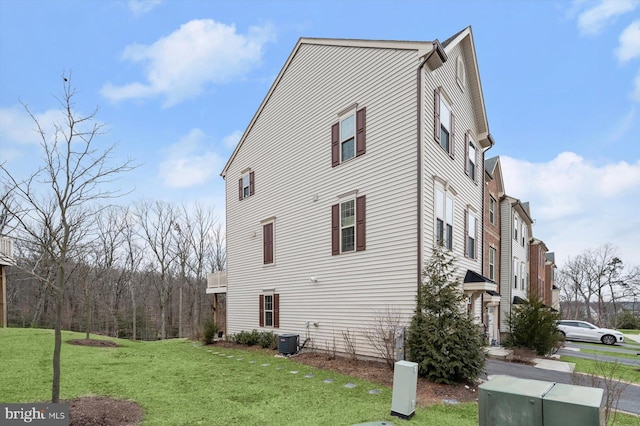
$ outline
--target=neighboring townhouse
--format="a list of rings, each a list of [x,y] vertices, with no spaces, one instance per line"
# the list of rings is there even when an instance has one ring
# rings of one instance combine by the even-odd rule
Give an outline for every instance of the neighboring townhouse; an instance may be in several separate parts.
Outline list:
[[[555,270],[557,267],[555,261],[555,252],[547,252],[545,255],[545,282],[548,289],[550,289],[550,299],[545,299],[545,303],[549,306],[558,311],[560,310],[560,301],[559,297],[560,293],[560,289],[555,285]]]
[[[536,298],[549,307],[551,304],[551,288],[547,286],[546,277],[546,254],[548,251],[546,244],[538,238],[532,237],[529,242],[529,293],[527,298]]]
[[[8,326],[7,304],[6,285],[6,267],[9,266],[14,265],[13,252],[13,240],[7,237],[0,236],[0,329]]]
[[[483,275],[489,279],[499,284],[500,276],[501,228],[500,201],[504,195],[504,185],[499,157],[496,156],[485,160],[484,187],[484,217],[483,230],[484,250]],[[496,344],[500,343],[499,314],[500,296],[499,287],[494,290],[488,290],[484,296],[486,305],[483,320],[486,330],[488,339],[490,344]]]
[[[297,334],[311,347],[344,351],[342,333],[347,330],[356,336],[356,350],[362,355],[376,355],[362,332],[375,328],[379,316],[396,315],[407,326],[413,313],[422,270],[435,244],[440,244],[457,258],[457,273],[468,301],[468,310],[479,323],[482,319],[486,290],[497,291],[496,283],[483,277],[482,229],[484,152],[494,144],[489,132],[471,27],[442,42],[389,41],[300,38],[221,173],[226,182],[227,282],[216,294],[226,292],[226,331],[230,334],[252,329]]]
[[[501,220],[501,257],[500,280],[500,293],[501,297],[500,308],[500,333],[509,333],[508,320],[514,305],[528,300],[528,268],[529,242],[533,221],[530,216],[528,203],[523,203],[517,199],[507,195],[500,200]]]

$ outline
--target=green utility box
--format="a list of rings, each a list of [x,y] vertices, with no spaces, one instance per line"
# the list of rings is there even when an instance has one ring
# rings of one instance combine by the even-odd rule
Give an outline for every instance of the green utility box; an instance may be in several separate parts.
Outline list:
[[[509,425],[528,426],[604,426],[603,389],[575,386],[535,380],[521,379],[508,376],[498,376],[479,386],[479,426],[505,426]]]
[[[605,424],[604,397],[604,390],[599,388],[583,387],[557,383],[545,396],[543,401],[544,421],[544,426],[597,426]]]

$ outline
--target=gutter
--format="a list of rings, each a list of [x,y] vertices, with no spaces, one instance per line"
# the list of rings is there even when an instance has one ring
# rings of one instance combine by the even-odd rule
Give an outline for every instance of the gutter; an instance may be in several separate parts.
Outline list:
[[[417,68],[417,103],[416,107],[417,115],[417,234],[417,271],[416,269],[417,295],[420,298],[422,280],[422,259],[423,255],[422,250],[423,235],[422,218],[423,195],[422,152],[423,149],[422,142],[422,70],[427,63],[433,71],[440,66],[447,60],[447,56],[440,42],[436,39],[433,43],[433,49],[427,54],[424,57]]]

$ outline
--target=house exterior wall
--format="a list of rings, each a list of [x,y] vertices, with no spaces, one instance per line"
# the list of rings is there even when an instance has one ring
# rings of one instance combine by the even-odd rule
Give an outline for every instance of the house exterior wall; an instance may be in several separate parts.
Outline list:
[[[527,239],[522,243],[523,220],[529,236],[531,231],[530,220],[517,208],[519,201],[511,197],[506,196],[500,201],[501,211],[501,258],[500,291],[501,296],[500,309],[500,333],[509,332],[508,319],[512,311],[514,296],[525,300],[528,299],[529,279],[528,258],[529,244]],[[518,224],[517,237],[514,227],[516,219]],[[523,270],[524,263],[524,283],[522,282]],[[516,284],[515,280],[517,274],[518,280]]]
[[[342,330],[348,329],[355,334],[360,352],[373,354],[361,332],[371,328],[379,314],[391,307],[408,323],[415,307],[417,255],[416,95],[417,50],[359,48],[301,44],[227,169],[226,180],[228,281],[227,300],[227,332],[231,334],[246,330],[259,329],[259,295],[268,290],[279,295],[279,328],[261,328],[278,333],[293,333],[312,340],[306,345],[322,349],[336,345],[339,352],[343,350]],[[366,250],[332,256],[331,219],[332,207],[344,194],[366,196]],[[338,113],[356,102],[358,108],[366,107],[366,153],[333,168],[331,159],[331,127],[338,119]],[[273,222],[274,263],[264,266],[262,248],[262,223],[266,220]],[[255,175],[255,194],[243,200],[238,199],[238,180],[249,168]]]
[[[500,257],[501,249],[500,245],[501,241],[501,211],[499,202],[502,190],[498,185],[502,181],[501,172],[498,167],[495,172],[496,175],[491,179],[485,173],[486,179],[484,205],[484,225],[483,229],[484,237],[484,262],[483,275],[499,283],[500,281]],[[493,275],[490,272],[490,267],[489,256],[490,248],[495,248],[496,254],[495,265]],[[490,199],[495,200],[495,205],[494,220],[492,224],[490,218]]]
[[[483,180],[484,168],[482,151],[479,144],[480,135],[475,114],[474,100],[468,83],[462,86],[457,82],[456,71],[457,58],[461,56],[466,61],[469,56],[464,43],[459,43],[446,50],[448,59],[441,67],[432,72],[427,67],[423,70],[424,90],[422,95],[423,103],[423,165],[422,169],[423,181],[423,220],[422,263],[427,262],[436,243],[436,230],[435,195],[436,187],[444,188],[454,199],[453,254],[457,260],[457,274],[461,283],[468,269],[482,274],[482,255],[483,250],[482,215]],[[434,138],[434,94],[435,90],[440,90],[452,108],[455,119],[455,134],[453,158]],[[465,210],[471,211],[477,219],[476,254],[474,260],[465,255]],[[468,131],[476,145],[475,181],[466,174],[466,152],[465,135]],[[481,322],[482,314],[481,296],[469,294],[470,298],[472,315],[476,322]],[[471,69],[471,64],[466,63],[465,70]]]
[[[547,283],[545,266],[547,249],[543,242],[535,239],[530,245],[529,250],[530,285],[530,292],[529,297],[536,297],[545,304],[550,305],[551,300],[550,295],[551,290]]]

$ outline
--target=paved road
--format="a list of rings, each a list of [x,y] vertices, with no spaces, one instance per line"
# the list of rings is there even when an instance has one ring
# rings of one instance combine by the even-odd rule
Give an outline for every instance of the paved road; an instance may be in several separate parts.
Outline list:
[[[488,376],[501,374],[521,378],[569,384],[573,384],[572,379],[572,374],[550,370],[546,370],[526,365],[495,360],[488,359],[485,366],[485,372]],[[618,408],[620,410],[636,414],[640,414],[640,386],[632,385],[628,385],[625,389],[620,398]],[[601,384],[598,386],[604,389],[604,385]]]

